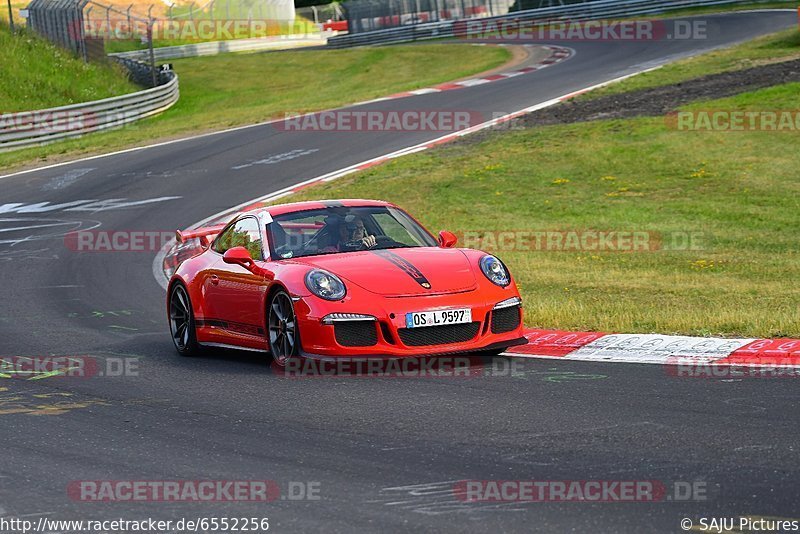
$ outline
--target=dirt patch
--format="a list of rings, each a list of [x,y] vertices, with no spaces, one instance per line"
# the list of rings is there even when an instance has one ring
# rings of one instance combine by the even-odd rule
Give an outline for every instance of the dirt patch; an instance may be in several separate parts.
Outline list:
[[[800,82],[800,59],[740,70],[709,75],[685,81],[680,83],[607,96],[589,100],[569,100],[561,104],[534,112],[519,119],[516,125],[529,127],[612,119],[620,119],[645,116],[658,116],[666,114],[685,104],[696,101],[718,99],[777,85],[793,82]]]
[[[495,68],[458,79],[451,82],[463,81],[468,79],[481,78],[511,70],[517,67],[539,64],[554,53],[542,46],[522,45],[513,45],[505,47],[511,52],[512,57],[505,63]],[[500,46],[498,45],[486,45],[489,46]]]

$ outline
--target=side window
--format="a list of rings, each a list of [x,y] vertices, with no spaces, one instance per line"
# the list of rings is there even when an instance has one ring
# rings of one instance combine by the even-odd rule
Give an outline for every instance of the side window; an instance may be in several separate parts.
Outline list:
[[[247,248],[252,258],[256,260],[262,260],[262,242],[258,223],[256,219],[252,217],[245,217],[226,229],[217,239],[214,244],[214,250],[222,255],[228,250],[235,247],[240,246]]]

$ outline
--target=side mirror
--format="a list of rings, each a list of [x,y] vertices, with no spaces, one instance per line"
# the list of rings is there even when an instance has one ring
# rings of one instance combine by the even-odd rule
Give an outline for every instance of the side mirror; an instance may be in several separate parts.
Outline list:
[[[246,248],[241,246],[234,247],[226,251],[223,256],[224,263],[240,265],[254,274],[259,275],[271,280],[274,279],[274,273],[257,265]]]
[[[223,256],[223,262],[230,264],[235,264],[240,265],[250,271],[254,265],[254,261],[249,252],[245,247],[239,246],[227,250]]]
[[[439,246],[442,248],[451,248],[455,246],[457,242],[457,236],[451,232],[444,230],[439,232],[438,239]]]

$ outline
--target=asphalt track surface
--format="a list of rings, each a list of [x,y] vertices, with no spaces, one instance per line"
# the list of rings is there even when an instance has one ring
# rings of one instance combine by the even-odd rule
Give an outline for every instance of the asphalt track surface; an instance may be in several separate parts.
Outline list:
[[[165,319],[163,291],[150,270],[154,253],[71,253],[60,236],[68,229],[95,227],[105,230],[175,230],[236,204],[298,182],[442,135],[430,132],[345,133],[279,132],[266,125],[0,179],[0,204],[60,203],[83,200],[178,198],[119,209],[0,213],[0,299],[0,356],[90,355],[102,359],[135,358],[137,376],[28,380],[0,379],[0,515],[76,519],[216,517],[270,517],[271,531],[359,531],[500,529],[511,531],[678,531],[681,518],[746,515],[795,517],[798,491],[796,383],[782,379],[712,380],[671,378],[662,366],[525,360],[512,376],[400,379],[332,378],[293,380],[275,376],[259,354],[225,351],[197,359],[183,359],[174,354]],[[797,23],[793,12],[762,12],[709,17],[722,31],[706,41],[572,43],[574,58],[540,72],[467,89],[371,104],[369,110],[476,110],[482,113],[510,112],[656,64],[781,29]],[[454,496],[451,481],[464,480],[656,480],[666,483],[696,481],[706,485],[706,501],[642,503],[463,503]],[[68,498],[66,486],[76,480],[255,480],[319,482],[320,500],[245,503],[81,502]],[[274,164],[231,168],[295,150],[313,152]]]

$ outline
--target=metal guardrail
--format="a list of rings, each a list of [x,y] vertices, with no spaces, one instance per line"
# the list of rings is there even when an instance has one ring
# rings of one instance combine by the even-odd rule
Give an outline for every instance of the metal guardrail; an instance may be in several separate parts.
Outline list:
[[[323,33],[315,35],[284,36],[277,38],[260,38],[207,42],[185,45],[153,48],[153,53],[156,61],[200,56],[213,55],[230,52],[256,51],[260,50],[281,49],[289,43],[300,45],[321,46],[326,44],[327,36]],[[109,57],[130,59],[140,61],[150,61],[149,50],[122,52],[109,54]]]
[[[172,106],[179,98],[178,76],[173,72],[167,71],[159,74],[162,84],[152,88],[129,94],[91,102],[27,112],[0,114],[0,152],[44,144],[89,133],[122,126],[135,121],[161,112]],[[146,76],[150,77],[149,68]]]
[[[551,22],[567,20],[592,20],[627,17],[650,14],[655,14],[687,8],[722,5],[753,4],[754,0],[595,0],[582,3],[520,11],[509,12],[503,15],[479,18],[482,22],[510,20],[524,22],[532,22],[543,25]],[[395,28],[359,33],[351,33],[343,36],[333,37],[328,40],[328,47],[337,48],[382,44],[388,44],[446,37],[457,37],[458,29],[467,25],[455,25],[456,19],[430,23],[413,24]],[[457,19],[463,21],[469,19]]]

